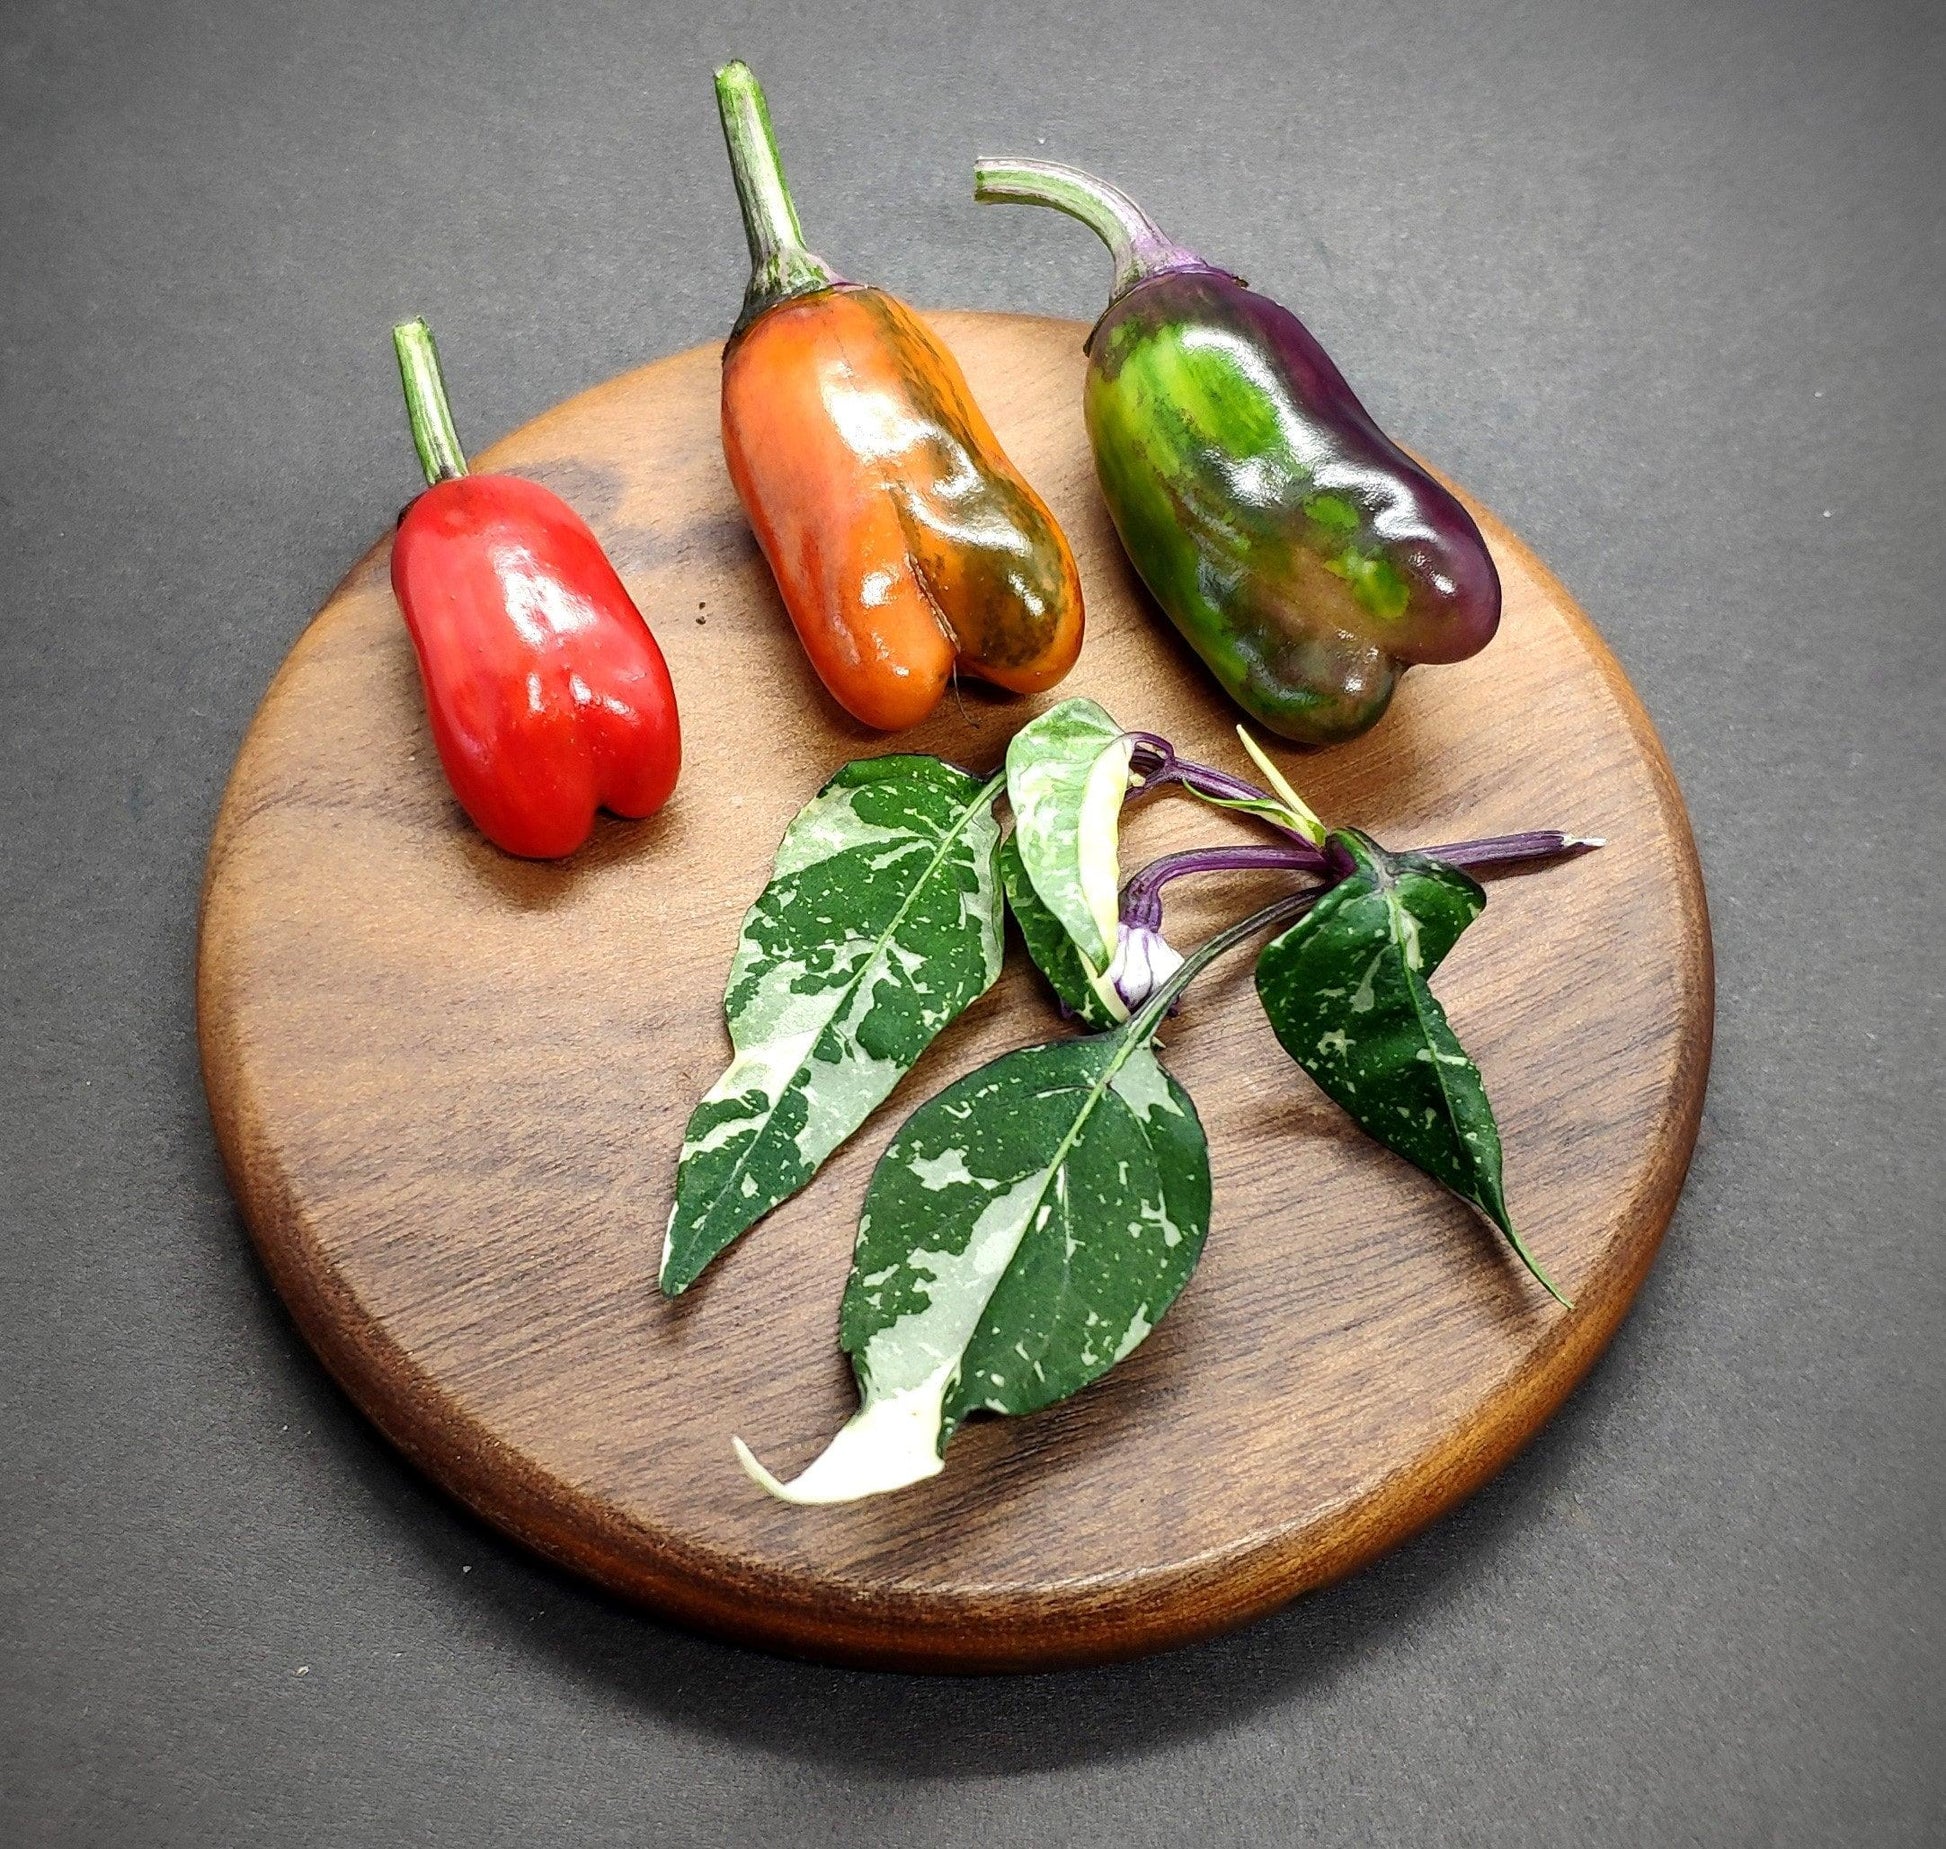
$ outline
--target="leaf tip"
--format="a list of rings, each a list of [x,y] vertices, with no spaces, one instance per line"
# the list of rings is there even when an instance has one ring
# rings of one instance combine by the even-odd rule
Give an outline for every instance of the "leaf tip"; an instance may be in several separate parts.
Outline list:
[[[781,1500],[792,1500],[783,1484],[763,1466],[740,1436],[733,1435],[731,1441],[735,1456],[746,1476],[769,1494]]]
[[[1504,1197],[1495,1190],[1497,1198],[1467,1195],[1503,1235],[1522,1265],[1543,1288],[1565,1308],[1572,1311],[1575,1302],[1558,1287],[1515,1229],[1506,1207]]]
[[[1500,1223],[1515,1251],[1525,1267],[1552,1297],[1565,1308],[1571,1311],[1575,1308],[1574,1300],[1566,1295],[1554,1282],[1543,1267],[1505,1220]]]
[[[657,1274],[659,1290],[665,1298],[673,1300],[693,1281],[693,1274],[683,1277],[674,1263],[675,1252],[674,1235],[678,1206],[672,1206],[669,1221],[667,1225]]]

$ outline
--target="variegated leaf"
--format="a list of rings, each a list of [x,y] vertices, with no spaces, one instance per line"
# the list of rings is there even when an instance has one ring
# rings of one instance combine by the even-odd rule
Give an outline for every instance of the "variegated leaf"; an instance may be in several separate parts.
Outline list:
[[[1015,835],[1009,834],[1001,844],[999,865],[1003,889],[1029,955],[1059,999],[1088,1027],[1105,1031],[1127,1017],[1127,1011],[1105,975],[1091,971],[1069,935],[1040,900],[1027,875]]]
[[[972,1073],[919,1109],[900,1131],[877,1166],[866,1200],[841,1316],[841,1344],[851,1356],[861,1395],[860,1410],[801,1477],[781,1485],[737,1442],[738,1455],[752,1476],[786,1501],[841,1502],[902,1487],[939,1472],[945,1443],[971,1411],[1022,1414],[1050,1405],[1098,1378],[1139,1344],[1170,1306],[1195,1267],[1207,1233],[1211,1198],[1207,1145],[1190,1097],[1159,1067],[1149,1043],[1158,1014],[1149,1012],[1114,1032],[1018,1050]]]
[[[1001,964],[1001,904],[995,860],[1000,833],[991,811],[999,789],[930,756],[890,755],[849,764],[799,813],[780,844],[771,880],[744,919],[724,1003],[735,1059],[693,1112],[685,1136],[660,1271],[661,1289],[675,1296],[745,1229],[800,1188],[889,1092],[944,1027],[994,982]]]
[[[1264,948],[1256,968],[1257,991],[1275,1032],[1290,1056],[1372,1136],[1481,1210],[1500,1228],[1534,1276],[1557,1297],[1561,1295],[1514,1229],[1504,1196],[1501,1137],[1478,1070],[1457,1039],[1428,981],[1460,935],[1485,908],[1485,891],[1464,872],[1420,854],[1390,854],[1357,830],[1339,830],[1329,840],[1349,855],[1353,869],[1290,928]]]
[[[1059,703],[1018,731],[1007,752],[1007,787],[1021,859],[1036,894],[1073,941],[1092,973],[1106,970],[1115,953],[1119,904],[1118,817],[1128,788],[1133,742],[1098,704],[1078,697]]]

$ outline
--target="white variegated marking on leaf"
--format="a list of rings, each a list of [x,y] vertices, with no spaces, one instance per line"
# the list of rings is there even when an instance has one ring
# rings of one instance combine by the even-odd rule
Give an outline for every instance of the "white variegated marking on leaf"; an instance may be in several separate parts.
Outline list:
[[[1145,1302],[1136,1312],[1114,1352],[1114,1360],[1118,1362],[1125,1358],[1151,1332],[1153,1325],[1147,1318],[1147,1306]]]
[[[1094,959],[1111,958],[1116,943],[1119,906],[1118,834],[1120,813],[1127,790],[1132,743],[1124,737],[1103,751],[1088,774],[1080,804],[1077,846],[1080,894],[1096,925],[1103,951]]]
[[[1127,1020],[1129,1011],[1108,971],[1098,971],[1083,954],[1080,960],[1090,986],[1116,1021]]]
[[[1407,966],[1416,972],[1423,968],[1423,956],[1420,941],[1419,919],[1402,904],[1396,892],[1388,890],[1385,896],[1393,939],[1400,947]]]
[[[1171,1248],[1177,1245],[1182,1237],[1182,1232],[1171,1219],[1162,1203],[1143,1201],[1138,1210],[1144,1220],[1156,1226],[1159,1230],[1165,1246]]]
[[[779,846],[770,885],[743,922],[726,995],[726,1016],[735,1056],[692,1115],[663,1246],[664,1282],[683,1227],[715,1249],[800,1185],[886,1096],[930,1037],[997,976],[1001,958],[1000,907],[993,858],[999,834],[988,803],[968,788],[963,806],[954,780],[964,776],[926,760],[914,761],[913,785],[834,783],[804,807]],[[839,908],[805,884],[813,869],[863,848],[870,871],[911,868],[888,896],[904,895],[887,923],[811,918],[796,915],[810,905]],[[949,865],[960,928],[976,927],[971,944],[951,950],[949,989],[915,981],[945,923],[934,912],[916,945],[898,937],[920,896]],[[860,1034],[885,993],[902,989],[919,998],[917,1029],[901,1028],[901,1057],[867,1053]],[[787,1096],[800,1097],[804,1119],[785,1142],[765,1138]],[[877,810],[909,817],[909,828],[866,819],[858,805],[869,790]],[[694,1159],[711,1157],[704,1193],[684,1187],[684,1171]],[[729,1199],[749,1204],[728,1229],[720,1204]]]
[[[972,1175],[965,1165],[965,1151],[951,1148],[935,1157],[917,1157],[909,1165],[912,1173],[928,1191],[938,1191],[952,1185],[968,1183],[989,1188],[995,1185]]]
[[[936,1474],[940,1467],[939,1438],[944,1398],[955,1379],[968,1341],[1045,1196],[1050,1171],[1042,1169],[991,1200],[975,1222],[965,1250],[959,1253],[915,1249],[905,1262],[928,1287],[928,1307],[878,1332],[858,1361],[867,1386],[859,1410],[799,1478],[781,1484],[736,1440],[737,1454],[748,1474],[783,1500],[801,1503],[837,1503],[898,1488]]]
[[[864,821],[857,813],[858,786],[824,790],[807,805],[784,836],[773,865],[773,881],[785,880],[841,853],[876,843],[911,845],[911,837],[901,831]]]
[[[879,981],[890,972],[882,956],[851,989],[846,1005],[831,1024],[801,1071],[807,1118],[793,1141],[803,1162],[815,1169],[890,1091],[907,1068],[898,1060],[876,1058],[864,1051],[858,1037],[860,1027],[876,1003]],[[834,1061],[822,1055],[835,1036],[841,1057]]]
[[[905,1487],[938,1474],[943,1465],[938,1443],[942,1401],[958,1368],[956,1359],[906,1390],[867,1401],[807,1469],[791,1482],[781,1482],[759,1462],[739,1436],[731,1440],[740,1465],[753,1481],[782,1501],[803,1505],[838,1504]]]
[[[1008,790],[1023,864],[1036,894],[1074,942],[1093,972],[1105,970],[1115,954],[1119,886],[1117,836],[1120,809],[1127,792],[1133,745],[1107,713],[1090,700],[1064,700],[1022,728],[1008,748]]]
[[[781,1484],[738,1442],[738,1458],[758,1482],[788,1503],[843,1503],[916,1483],[940,1470],[940,1418],[963,1353],[1045,1197],[1050,1170],[1042,1169],[995,1196],[975,1221],[965,1251],[913,1251],[906,1262],[926,1286],[926,1308],[877,1332],[857,1363],[867,1388],[858,1410],[799,1478]]]
[[[1142,1120],[1146,1121],[1158,1111],[1179,1117],[1182,1113],[1171,1091],[1162,1068],[1153,1058],[1136,1057],[1129,1060],[1117,1071],[1112,1081],[1113,1089]]]
[[[995,1288],[1044,1202],[1050,1171],[1041,1169],[989,1199],[977,1217],[964,1250],[956,1253],[915,1248],[905,1262],[927,1288],[928,1306],[879,1332],[865,1349],[860,1366],[874,1394],[898,1393],[929,1379],[943,1362],[956,1366]]]
[[[869,1198],[899,1211],[874,1235],[862,1220],[856,1263],[863,1268],[877,1251],[897,1261],[854,1272],[842,1314],[861,1394],[860,1410],[800,1478],[782,1485],[739,1449],[752,1476],[790,1501],[839,1502],[930,1476],[950,1430],[974,1407],[1020,1413],[1072,1393],[1134,1349],[1181,1287],[1207,1228],[1207,1156],[1192,1109],[1173,1091],[1145,1039],[1134,1044],[1107,1039],[1025,1049],[962,1081],[964,1089],[922,1108],[881,1159]],[[1139,1135],[1159,1163],[1165,1146],[1199,1166],[1155,1171],[1138,1187],[1114,1140]],[[1037,1268],[1050,1264],[1049,1240],[1057,1240],[1053,1292],[1020,1293],[1012,1269],[1033,1240]],[[1194,1203],[1193,1224],[1177,1226],[1169,1209],[1176,1198]],[[965,1139],[947,1127],[978,1108],[984,1113]],[[1122,1335],[1112,1342],[1095,1305],[1110,1311]],[[1090,1245],[1093,1259],[1080,1274],[1072,1267]],[[1124,1236],[1142,1255],[1123,1257]],[[1017,1163],[1042,1158],[1023,1175]],[[934,1422],[922,1439],[922,1414]]]
[[[1384,953],[1382,949],[1375,953],[1365,968],[1359,984],[1349,998],[1349,1006],[1353,1013],[1369,1013],[1375,1005],[1376,998],[1374,982],[1383,960]]]

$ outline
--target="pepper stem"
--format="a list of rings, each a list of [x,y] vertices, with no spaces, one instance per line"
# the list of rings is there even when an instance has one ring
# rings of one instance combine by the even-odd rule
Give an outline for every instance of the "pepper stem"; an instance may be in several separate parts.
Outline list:
[[[736,331],[779,302],[833,286],[839,279],[826,263],[806,248],[798,216],[787,185],[763,89],[749,65],[735,59],[715,72],[716,97],[753,267]]]
[[[467,463],[450,410],[437,349],[431,329],[422,317],[395,325],[393,339],[413,441],[429,486],[468,474]]]
[[[1059,163],[1023,158],[983,157],[976,159],[974,196],[979,203],[1010,202],[1044,205],[1069,215],[1091,228],[1109,248],[1115,267],[1111,300],[1117,299],[1144,280],[1162,271],[1206,267],[1201,260],[1166,236],[1152,219],[1118,188],[1082,170]]]

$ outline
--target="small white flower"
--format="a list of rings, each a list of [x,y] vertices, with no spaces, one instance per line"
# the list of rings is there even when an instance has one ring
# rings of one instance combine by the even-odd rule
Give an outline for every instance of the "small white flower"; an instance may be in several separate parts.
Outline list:
[[[1138,1008],[1181,967],[1184,959],[1167,943],[1160,930],[1149,926],[1131,926],[1125,922],[1118,924],[1116,953],[1105,976],[1131,1012]]]

